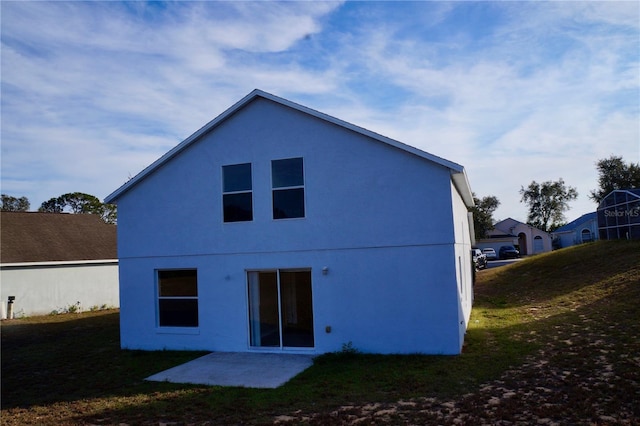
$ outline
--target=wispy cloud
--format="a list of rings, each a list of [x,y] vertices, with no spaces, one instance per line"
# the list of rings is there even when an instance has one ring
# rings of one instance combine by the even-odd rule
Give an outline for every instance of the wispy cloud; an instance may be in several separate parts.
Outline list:
[[[496,195],[503,203],[496,216],[526,219],[525,207],[519,203],[518,190],[530,182],[561,178],[581,192],[572,214],[580,214],[596,208],[585,196],[596,187],[595,161],[611,154],[623,155],[628,161],[640,162],[640,126],[639,5],[634,2],[404,2],[400,3],[240,2],[2,2],[2,192],[28,196],[34,206],[63,192],[84,191],[102,197],[256,87],[306,105],[465,165],[477,195]]]

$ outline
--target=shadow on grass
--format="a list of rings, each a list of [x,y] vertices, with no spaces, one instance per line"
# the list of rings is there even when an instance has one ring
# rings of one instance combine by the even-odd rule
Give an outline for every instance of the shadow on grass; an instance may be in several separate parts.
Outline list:
[[[218,423],[261,422],[270,423],[274,415],[299,410],[324,411],[349,403],[359,403],[367,401],[390,401],[427,395],[445,396],[468,392],[480,382],[497,376],[507,367],[519,362],[534,347],[512,343],[501,335],[496,338],[491,330],[469,330],[464,354],[457,356],[396,355],[390,356],[361,354],[346,356],[327,355],[318,358],[313,366],[282,387],[273,390],[238,388],[208,387],[143,381],[144,377],[201,356],[202,352],[172,352],[123,351],[119,349],[118,313],[109,313],[95,316],[68,316],[66,320],[49,323],[31,323],[22,320],[2,323],[2,400],[3,418],[8,419],[7,410],[15,409],[17,424],[30,422],[28,415],[38,416],[40,422],[53,412],[62,423],[142,423],[148,421],[205,421],[214,419]]]
[[[20,383],[20,387],[2,386],[2,410],[42,406],[63,416],[64,421],[75,423],[133,423],[177,421],[181,422],[214,420],[218,423],[270,423],[278,414],[301,410],[314,412],[330,410],[345,404],[355,404],[370,401],[391,401],[422,396],[446,397],[469,392],[482,382],[496,377],[505,369],[519,363],[535,346],[511,341],[505,329],[497,337],[491,329],[469,329],[464,353],[459,356],[392,355],[350,354],[346,356],[331,354],[317,358],[313,366],[282,387],[271,390],[224,387],[207,387],[143,381],[144,377],[202,355],[194,352],[165,352],[123,351],[118,348],[117,314],[109,314],[101,317],[76,319],[57,324],[21,324],[3,325],[3,350],[11,354],[2,358],[3,383]],[[26,419],[18,417],[18,423]]]
[[[145,377],[202,355],[207,352],[154,352],[121,350],[119,343],[119,314],[115,312],[72,314],[2,322],[2,357],[1,362],[2,384],[2,410],[13,407],[23,407],[115,395],[128,395],[143,389],[150,390],[154,388],[143,381]]]

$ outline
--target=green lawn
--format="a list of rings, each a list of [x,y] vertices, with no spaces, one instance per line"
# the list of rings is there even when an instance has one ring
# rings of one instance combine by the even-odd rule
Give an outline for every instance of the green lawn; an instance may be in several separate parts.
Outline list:
[[[522,424],[556,422],[563,424],[640,424],[640,319],[640,242],[619,241],[588,244],[526,259],[507,267],[479,272],[475,302],[463,352],[460,356],[383,356],[343,352],[318,357],[313,366],[280,388],[272,390],[194,386],[143,381],[145,377],[204,354],[199,352],[151,352],[119,350],[118,311],[37,317],[2,322],[2,424],[154,424],[175,422],[179,424],[269,424],[277,422],[320,424],[409,424],[495,423],[500,420]]]

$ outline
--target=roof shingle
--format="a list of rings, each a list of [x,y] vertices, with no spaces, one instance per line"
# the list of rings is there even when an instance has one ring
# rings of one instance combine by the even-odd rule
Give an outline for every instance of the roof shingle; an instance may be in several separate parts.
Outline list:
[[[98,216],[91,214],[75,214],[31,212],[0,212],[0,263],[40,262],[117,259],[116,226],[107,224]]]

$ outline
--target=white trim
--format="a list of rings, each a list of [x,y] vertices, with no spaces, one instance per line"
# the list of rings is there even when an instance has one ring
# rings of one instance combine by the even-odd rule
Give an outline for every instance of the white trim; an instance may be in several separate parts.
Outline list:
[[[452,173],[452,178],[465,203],[469,208],[474,205],[471,191],[464,167],[459,164],[450,161],[426,152],[414,147],[336,118],[312,109],[257,89],[253,91],[180,143],[105,198],[105,203],[113,203],[127,191],[181,152],[201,137],[213,130],[231,116],[255,99],[260,97],[331,123],[405,151],[450,169]]]
[[[462,166],[462,171],[457,172],[452,169],[452,173],[451,177],[453,183],[463,200],[463,201],[467,207],[474,207],[475,205],[471,189],[465,169]]]
[[[18,267],[37,267],[41,266],[46,267],[70,266],[79,265],[77,266],[86,265],[116,264],[118,264],[118,259],[97,259],[95,260],[87,260],[65,261],[56,261],[34,262],[26,262],[8,263],[4,263],[0,264],[0,268],[11,267],[13,268]]]

